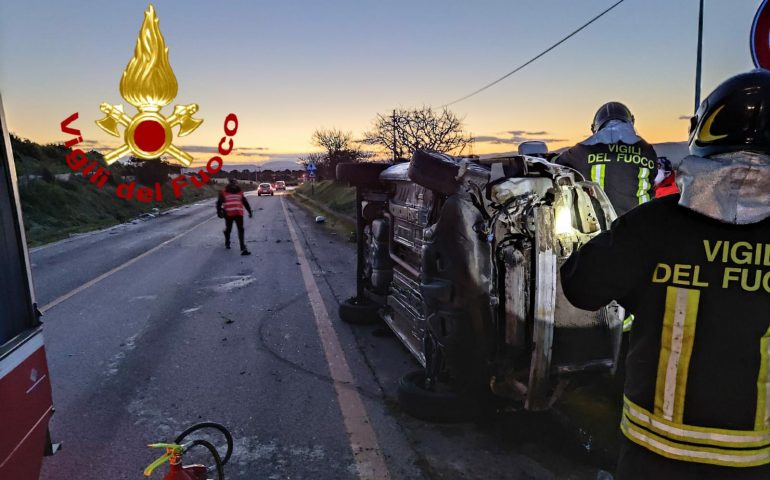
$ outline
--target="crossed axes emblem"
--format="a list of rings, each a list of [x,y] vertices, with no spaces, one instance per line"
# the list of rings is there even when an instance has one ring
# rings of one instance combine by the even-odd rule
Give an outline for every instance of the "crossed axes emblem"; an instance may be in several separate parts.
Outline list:
[[[186,167],[194,160],[191,155],[172,144],[173,135],[170,128],[180,125],[178,137],[187,135],[195,130],[204,120],[191,117],[198,111],[198,104],[180,105],[175,105],[173,114],[166,118],[158,111],[139,110],[141,112],[132,118],[125,113],[122,105],[111,105],[107,103],[101,103],[100,110],[107,115],[96,122],[104,131],[116,137],[120,136],[118,125],[122,125],[126,128],[124,136],[124,144],[104,155],[105,160],[109,165],[130,151],[138,157],[145,159],[153,159],[164,153],[168,153]]]

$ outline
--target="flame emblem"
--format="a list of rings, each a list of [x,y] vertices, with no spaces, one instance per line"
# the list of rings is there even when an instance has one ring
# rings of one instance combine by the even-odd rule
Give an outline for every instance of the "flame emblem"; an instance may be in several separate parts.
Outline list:
[[[179,129],[178,136],[185,136],[195,130],[204,120],[191,117],[198,111],[198,104],[176,105],[172,114],[167,118],[159,111],[174,100],[178,91],[178,82],[168,60],[168,49],[159,27],[159,20],[151,3],[146,11],[133,56],[124,70],[120,83],[120,95],[140,112],[133,117],[129,117],[124,111],[122,105],[100,104],[100,110],[107,115],[96,122],[98,126],[111,135],[120,137],[118,126],[122,124],[125,128],[123,145],[107,153],[104,157],[108,165],[130,152],[141,159],[155,159],[166,153],[186,167],[193,161],[193,157],[172,144],[173,135],[171,129],[178,125]]]

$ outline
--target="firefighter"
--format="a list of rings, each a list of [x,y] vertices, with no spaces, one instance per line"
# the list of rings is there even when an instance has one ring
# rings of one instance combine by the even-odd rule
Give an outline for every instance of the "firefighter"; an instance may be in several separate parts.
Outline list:
[[[218,217],[225,219],[225,228],[224,232],[225,242],[225,248],[230,250],[230,236],[233,224],[236,224],[241,251],[241,255],[250,255],[244,240],[244,225],[243,220],[245,208],[250,218],[253,216],[251,208],[243,192],[235,178],[230,178],[227,186],[219,194],[216,205]]]
[[[595,310],[615,299],[636,317],[627,356],[621,429],[625,437],[619,458],[618,479],[770,479],[770,71],[757,70],[728,79],[704,101],[690,123],[689,154],[677,168],[680,193],[656,199],[629,212],[571,256],[561,269],[563,290],[567,298],[578,308]]]
[[[626,106],[618,102],[610,102],[601,106],[596,113],[591,126],[592,136],[569,149],[557,157],[555,162],[572,168],[581,173],[584,178],[598,183],[607,194],[617,213],[621,215],[638,205],[650,200],[654,180],[656,176],[656,162],[657,156],[653,147],[638,136],[634,128],[634,117]]]

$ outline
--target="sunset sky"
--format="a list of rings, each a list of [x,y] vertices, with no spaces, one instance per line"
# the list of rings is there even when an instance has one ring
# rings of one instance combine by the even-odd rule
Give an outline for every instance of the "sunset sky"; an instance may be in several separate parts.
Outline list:
[[[615,2],[611,0],[352,1],[159,1],[154,2],[179,86],[178,98],[163,111],[169,115],[174,104],[198,103],[204,123],[195,133],[174,142],[204,160],[221,135],[223,119],[231,111],[241,119],[235,145],[242,149],[229,162],[257,163],[272,160],[292,160],[314,148],[309,141],[314,128],[333,127],[359,134],[369,128],[376,114],[396,107],[439,106],[463,96],[518,66]],[[698,0],[626,0],[623,4],[537,62],[485,92],[450,107],[465,120],[466,130],[478,138],[473,153],[510,152],[521,139],[546,139],[552,148],[564,147],[587,136],[594,110],[607,100],[620,100],[635,113],[639,132],[651,142],[685,140],[687,124],[682,118],[692,113]],[[135,111],[120,96],[118,87],[121,74],[131,56],[147,4],[143,1],[29,1],[3,0],[0,4],[0,87],[11,132],[42,143],[64,141],[58,123],[76,110],[81,116],[76,125],[97,146],[123,143],[98,129],[93,120],[101,119],[100,102],[123,103],[130,115]],[[703,69],[704,95],[726,77],[752,68],[748,42],[751,23],[760,0],[706,0]]]

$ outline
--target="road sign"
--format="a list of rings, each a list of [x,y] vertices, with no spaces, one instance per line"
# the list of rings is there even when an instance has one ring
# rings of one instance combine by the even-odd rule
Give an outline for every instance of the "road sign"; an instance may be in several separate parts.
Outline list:
[[[308,173],[308,177],[311,178],[315,178],[315,172],[313,171],[309,171]]]
[[[770,69],[770,8],[768,8],[768,0],[763,0],[757,11],[752,25],[750,42],[752,58],[756,67],[759,68]]]
[[[307,171],[312,175],[314,171],[315,173],[316,167],[314,163],[308,163],[306,167]]]

